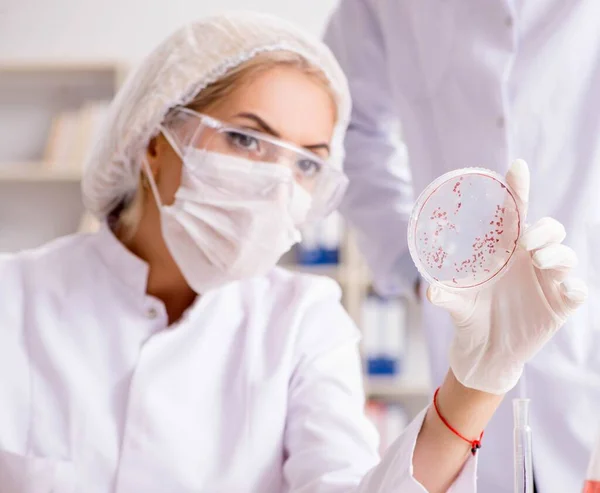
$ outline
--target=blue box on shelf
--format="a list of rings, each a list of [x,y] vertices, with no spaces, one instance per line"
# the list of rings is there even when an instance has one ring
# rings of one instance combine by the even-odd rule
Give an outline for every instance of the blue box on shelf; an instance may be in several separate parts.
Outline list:
[[[374,376],[397,376],[400,372],[400,363],[398,359],[390,357],[384,356],[380,356],[378,357],[368,358],[366,362],[367,364],[367,374]]]

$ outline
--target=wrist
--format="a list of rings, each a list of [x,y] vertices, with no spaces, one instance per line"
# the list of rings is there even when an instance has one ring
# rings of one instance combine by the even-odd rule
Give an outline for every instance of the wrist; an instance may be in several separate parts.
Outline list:
[[[503,396],[466,387],[457,380],[451,370],[439,390],[437,397],[437,406],[442,416],[462,435],[471,439],[477,439],[481,434],[502,400]],[[436,420],[440,418],[436,415]]]

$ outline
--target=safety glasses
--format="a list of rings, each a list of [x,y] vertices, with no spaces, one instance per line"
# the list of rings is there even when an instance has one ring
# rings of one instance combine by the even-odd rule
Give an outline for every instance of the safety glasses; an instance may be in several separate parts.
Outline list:
[[[312,220],[323,218],[338,207],[347,187],[348,179],[342,171],[335,168],[315,154],[285,141],[266,134],[226,123],[184,107],[178,107],[171,111],[164,124],[181,155],[185,155],[186,149],[193,148],[238,158],[252,162],[268,163],[273,165],[286,167],[290,170],[293,180],[311,195],[312,202],[308,217]]]

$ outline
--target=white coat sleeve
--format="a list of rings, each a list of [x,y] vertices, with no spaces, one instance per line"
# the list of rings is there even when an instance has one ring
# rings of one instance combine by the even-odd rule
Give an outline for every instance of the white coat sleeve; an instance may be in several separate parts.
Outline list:
[[[345,142],[346,154],[344,169],[349,178],[349,187],[340,209],[350,224],[357,229],[359,246],[373,274],[375,288],[381,293],[387,295],[396,295],[407,291],[415,285],[418,273],[408,253],[406,232],[413,201],[412,186],[405,147],[399,138],[399,123],[393,108],[393,99],[388,75],[387,52],[374,9],[369,0],[343,0],[330,21],[325,36],[325,41],[338,59],[348,78],[353,101],[353,111]]]
[[[339,303],[327,302],[314,307],[305,319],[304,336],[300,343],[300,354],[290,384],[285,443],[286,460],[284,466],[284,474],[291,493],[426,493],[426,490],[412,477],[412,457],[417,437],[423,422],[425,410],[417,417],[391,447],[380,462],[377,453],[377,439],[375,429],[364,414],[364,397],[358,348],[358,331]],[[470,458],[450,491],[454,493],[475,493],[476,460]]]

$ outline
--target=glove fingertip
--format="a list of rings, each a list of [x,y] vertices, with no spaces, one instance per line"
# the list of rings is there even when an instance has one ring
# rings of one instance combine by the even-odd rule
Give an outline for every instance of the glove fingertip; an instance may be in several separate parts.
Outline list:
[[[524,231],[519,240],[519,246],[527,251],[532,251],[553,243],[562,243],[566,236],[566,232],[564,226],[554,218],[546,217],[541,219]]]
[[[569,278],[561,283],[561,291],[565,299],[573,309],[578,307],[586,301],[588,297],[588,288],[585,282],[579,279]]]
[[[505,179],[509,185],[517,195],[517,197],[522,214],[526,215],[527,206],[529,201],[530,177],[530,172],[527,163],[522,159],[516,159],[511,165]]]
[[[439,293],[440,289],[432,285],[429,285],[429,286],[426,293],[427,298],[430,302],[435,304],[436,301],[439,295]]]

